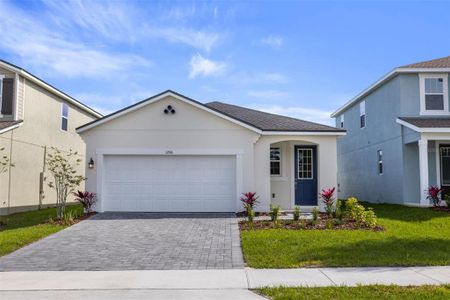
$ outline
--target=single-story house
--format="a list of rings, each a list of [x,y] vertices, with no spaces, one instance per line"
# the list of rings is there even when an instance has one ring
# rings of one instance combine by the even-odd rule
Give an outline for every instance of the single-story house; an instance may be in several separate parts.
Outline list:
[[[234,212],[243,210],[240,198],[243,192],[256,192],[259,196],[259,204],[255,209],[261,211],[268,210],[271,203],[280,205],[282,209],[291,209],[296,205],[308,208],[318,206],[318,193],[320,189],[337,186],[336,138],[345,134],[345,130],[288,117],[263,112],[220,102],[202,103],[169,90],[77,128],[78,132],[86,144],[86,160],[91,162],[86,171],[86,189],[98,194],[97,211],[194,212]]]

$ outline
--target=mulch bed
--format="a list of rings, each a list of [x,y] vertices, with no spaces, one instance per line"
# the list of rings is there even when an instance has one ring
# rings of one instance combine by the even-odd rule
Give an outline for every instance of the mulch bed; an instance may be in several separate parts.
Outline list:
[[[255,217],[262,216],[269,216],[271,215],[267,212],[255,212]],[[236,213],[236,217],[247,217],[247,212],[245,211],[240,212]],[[288,214],[285,212],[280,212],[280,216],[285,216]]]
[[[430,207],[431,210],[436,211],[445,212],[450,213],[450,208],[447,206],[439,206],[435,207]]]
[[[318,220],[314,222],[311,220],[306,220],[306,219],[298,221],[288,220],[279,220],[276,226],[273,221],[258,220],[253,222],[253,228],[251,228],[247,221],[239,221],[239,227],[241,231],[248,230],[280,229],[297,230],[325,230],[329,229],[338,230],[359,230],[384,231],[384,228],[378,224],[375,228],[361,227],[357,227],[355,221],[350,219],[343,219],[341,223],[336,223],[335,219],[330,219],[327,214],[321,214]],[[330,227],[329,223],[330,221],[333,227]]]
[[[69,223],[66,222],[68,221],[61,219],[63,220],[51,220],[50,223],[52,224],[64,226],[71,226],[84,220],[92,216],[97,214],[97,212],[89,212],[91,213],[86,213],[81,216],[77,217],[78,218],[73,219],[73,221]]]

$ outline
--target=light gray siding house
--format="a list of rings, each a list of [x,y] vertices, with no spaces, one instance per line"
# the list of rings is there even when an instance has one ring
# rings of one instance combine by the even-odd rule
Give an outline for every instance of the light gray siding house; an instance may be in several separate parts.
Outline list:
[[[332,114],[336,121],[336,127],[347,130],[347,135],[339,138],[337,146],[338,164],[338,197],[343,198],[354,196],[368,202],[395,203],[420,206],[426,206],[430,204],[426,197],[426,189],[431,185],[442,186],[446,193],[450,193],[450,116],[448,91],[450,67],[450,56],[443,58],[412,64],[396,68],[362,92]]]

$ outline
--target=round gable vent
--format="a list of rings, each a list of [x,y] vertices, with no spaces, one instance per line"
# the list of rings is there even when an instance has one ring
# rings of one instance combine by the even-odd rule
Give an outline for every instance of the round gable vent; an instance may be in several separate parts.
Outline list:
[[[168,105],[166,109],[164,109],[164,113],[167,114],[175,114],[176,111],[175,110],[171,105]]]

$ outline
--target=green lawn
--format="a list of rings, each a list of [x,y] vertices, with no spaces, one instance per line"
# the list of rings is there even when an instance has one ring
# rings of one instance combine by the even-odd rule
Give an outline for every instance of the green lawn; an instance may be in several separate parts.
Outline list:
[[[13,214],[8,216],[1,216],[0,221],[7,224],[4,226],[0,226],[0,256],[10,253],[26,245],[65,228],[66,226],[57,225],[48,223],[49,218],[56,218],[56,212],[55,208],[49,208],[40,210]],[[72,211],[76,211],[81,214],[83,210],[80,205],[73,205],[66,208],[66,213]]]
[[[437,212],[424,208],[414,208],[396,205],[379,204],[379,205],[371,204],[379,218],[379,222],[386,230],[382,232],[377,232],[365,230],[314,230],[292,230],[278,229],[251,231],[246,231],[241,233],[242,244],[245,260],[250,267],[259,268],[281,268],[312,267],[317,266],[326,267],[373,266],[407,266],[430,265],[450,265],[450,213]]]
[[[337,300],[344,299],[387,299],[391,300],[396,299],[450,299],[450,285],[436,286],[408,286],[410,287],[390,286],[375,285],[371,286],[345,287],[329,287],[307,288],[266,288],[256,291],[275,300],[302,299],[314,300],[315,299],[333,299]]]

